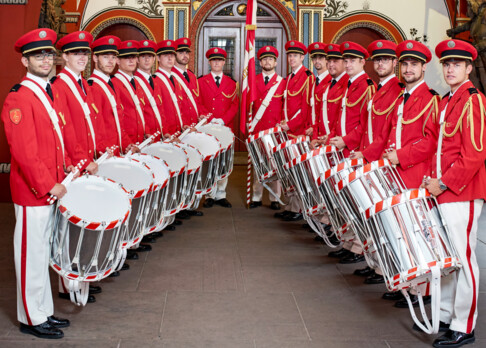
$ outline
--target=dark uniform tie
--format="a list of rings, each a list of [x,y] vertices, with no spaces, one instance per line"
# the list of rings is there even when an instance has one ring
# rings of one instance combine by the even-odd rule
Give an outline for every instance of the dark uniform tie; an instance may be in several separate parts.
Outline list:
[[[188,82],[190,82],[190,78],[187,72],[188,71],[184,71],[183,75],[187,81]]]
[[[81,88],[81,89],[84,93],[85,95],[86,93],[83,86],[81,78],[77,80],[78,83]]]
[[[269,81],[269,76],[265,76],[265,82],[264,80],[265,85],[267,85]]]
[[[149,80],[150,87],[151,85],[152,91],[154,88],[154,84],[152,76],[150,76],[148,82]]]
[[[169,78],[173,86],[174,88],[175,86],[174,78],[171,74]]]
[[[336,79],[332,79],[330,87],[331,89],[337,82],[337,80]]]
[[[53,102],[54,100],[54,99],[51,87],[49,83],[48,83],[46,87],[46,91],[49,96],[50,97]]]
[[[108,81],[108,85],[114,90],[115,90],[114,87],[113,82],[112,84],[111,77]]]
[[[136,90],[136,86],[134,78],[131,78],[130,82],[134,89]]]
[[[318,86],[320,82],[320,81],[319,77],[317,77],[315,82],[316,86]]]
[[[377,88],[377,91],[379,91],[382,87],[381,83],[380,83]]]
[[[220,76],[216,76],[215,78],[216,80],[216,84],[218,88],[220,87],[220,83],[219,79],[220,81]]]
[[[291,76],[291,80],[295,75],[295,73],[292,73]]]
[[[352,83],[349,79],[348,82],[348,86],[347,84],[348,88],[349,90],[349,86],[350,87]]]
[[[404,96],[404,103],[406,103],[410,96],[410,94],[409,93],[405,93]]]

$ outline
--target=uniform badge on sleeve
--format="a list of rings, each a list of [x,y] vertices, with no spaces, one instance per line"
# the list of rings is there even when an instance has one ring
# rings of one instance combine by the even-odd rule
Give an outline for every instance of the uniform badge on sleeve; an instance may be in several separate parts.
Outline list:
[[[10,120],[16,125],[20,123],[22,117],[21,110],[19,109],[11,109],[9,113]]]

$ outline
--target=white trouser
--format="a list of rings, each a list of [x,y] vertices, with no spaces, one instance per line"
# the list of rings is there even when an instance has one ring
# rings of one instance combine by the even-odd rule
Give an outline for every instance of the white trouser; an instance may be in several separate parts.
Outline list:
[[[215,188],[214,189],[208,196],[208,197],[213,199],[218,200],[226,198],[226,189],[228,182],[228,177],[218,181]]]
[[[284,210],[289,211],[296,213],[299,213],[301,209],[300,199],[295,195],[293,194],[289,197],[289,201],[285,207]]]
[[[456,331],[465,333],[469,333],[475,328],[477,316],[477,304],[479,285],[479,270],[475,252],[477,241],[478,220],[483,206],[483,200],[477,200],[469,202],[463,202],[445,203],[440,205],[443,217],[449,229],[451,243],[455,245],[456,250],[463,267],[459,270],[446,277],[441,279],[441,309],[440,320],[446,323],[450,323],[450,329]]]
[[[15,210],[16,222],[14,236],[14,256],[17,284],[17,314],[19,322],[29,325],[38,325],[46,321],[48,317],[53,315],[54,309],[49,276],[49,238],[53,227],[54,213],[55,206],[49,206],[27,207],[14,204]]]
[[[269,181],[266,185],[278,196],[276,197],[272,194],[269,191],[269,198],[271,202],[278,202],[278,198],[280,198],[281,194],[281,187],[279,179],[274,181],[270,182]],[[259,179],[254,178],[253,184],[253,188],[252,201],[258,201],[258,202],[262,201],[264,187],[263,186],[258,180]]]

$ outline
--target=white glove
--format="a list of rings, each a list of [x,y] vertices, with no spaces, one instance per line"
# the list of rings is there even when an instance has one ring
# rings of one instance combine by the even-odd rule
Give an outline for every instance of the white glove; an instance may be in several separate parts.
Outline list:
[[[224,121],[222,120],[224,119],[218,118],[216,119],[212,119],[210,123],[218,124],[221,125],[225,125]]]

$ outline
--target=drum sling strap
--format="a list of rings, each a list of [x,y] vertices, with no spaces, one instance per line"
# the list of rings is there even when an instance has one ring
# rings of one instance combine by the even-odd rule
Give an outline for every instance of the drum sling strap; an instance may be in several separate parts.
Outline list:
[[[322,120],[326,133],[326,135],[330,134],[329,122],[328,118],[327,107],[328,95],[330,88],[330,84],[327,86],[322,98]]]
[[[312,125],[315,125],[316,123],[316,116],[317,114],[315,106],[316,105],[316,101],[315,94],[316,85],[315,82],[312,88],[312,92],[311,95],[312,95],[310,103],[311,109],[312,107],[311,113],[312,111]],[[329,73],[327,69],[324,76],[325,77],[321,80],[321,84],[324,79],[324,78],[328,76]],[[326,89],[328,89],[327,87]]]
[[[249,130],[250,134],[253,131],[265,112],[277,90],[280,85],[280,84],[283,79],[281,76],[277,76],[277,80],[275,84],[269,89],[267,94],[262,102],[260,107],[257,111],[250,125]]]
[[[185,83],[180,77],[177,73],[172,74],[172,75],[178,82],[181,85],[192,104],[196,111],[197,115],[199,115],[199,110],[198,112],[197,104],[194,98],[192,93]]]
[[[127,78],[120,73],[116,73],[115,75],[123,84],[128,91],[135,105],[137,113],[141,121],[143,127],[144,133],[145,135],[145,123],[143,111],[141,110],[140,101],[138,97],[135,93]]]
[[[182,130],[183,125],[183,121],[182,121],[180,109],[178,104],[177,97],[172,89],[172,88],[168,79],[164,74],[158,71],[157,70],[156,75],[164,84],[169,92],[173,103],[180,123],[181,128]]]
[[[284,114],[286,122],[288,122],[289,121],[287,107],[288,98],[288,94],[290,93],[288,90],[290,80],[291,79],[287,78],[286,90],[284,92]],[[300,109],[289,119],[291,120],[293,119],[301,113],[301,109]]]
[[[93,142],[94,151],[94,155],[96,159],[96,145],[95,134],[90,115],[90,111],[88,106],[81,96],[77,88],[71,78],[64,73],[61,73],[57,76],[66,83],[78,102],[83,110],[85,117],[86,122],[91,133],[91,137]]]
[[[134,76],[134,77],[139,83],[148,99],[158,123],[158,124],[162,134],[163,130],[161,116],[157,106],[155,100],[143,79],[138,76]]]

